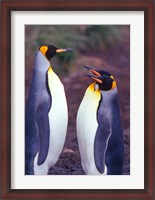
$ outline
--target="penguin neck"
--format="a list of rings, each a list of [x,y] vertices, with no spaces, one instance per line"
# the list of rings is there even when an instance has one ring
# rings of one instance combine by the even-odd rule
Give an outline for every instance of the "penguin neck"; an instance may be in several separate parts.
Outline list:
[[[36,53],[35,58],[33,74],[34,74],[34,81],[36,85],[40,85],[41,88],[47,88],[48,72],[49,69],[53,71],[52,68],[48,59],[46,59],[46,57],[38,50]]]
[[[50,68],[50,63],[48,59],[40,52],[40,51],[39,49],[36,53],[35,57],[34,61],[35,59],[34,66],[34,70],[35,74],[45,75],[47,73],[49,66]]]
[[[115,88],[108,91],[102,91],[101,89],[100,93],[101,92],[102,101],[104,104],[105,107],[107,104],[108,108],[110,104],[111,106],[114,102],[118,101],[118,94],[117,87],[115,87]]]
[[[117,93],[117,87],[114,87],[116,88],[106,91],[100,90],[103,97],[104,99],[106,97],[107,100],[111,99],[112,101],[113,97],[114,99]]]

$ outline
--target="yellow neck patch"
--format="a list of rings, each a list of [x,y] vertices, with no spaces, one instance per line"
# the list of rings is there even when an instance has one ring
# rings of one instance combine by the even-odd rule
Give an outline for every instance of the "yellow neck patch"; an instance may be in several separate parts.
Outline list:
[[[91,84],[90,85],[87,89],[86,94],[90,96],[93,95],[95,95],[93,96],[99,100],[101,98],[101,94],[99,89],[95,89],[96,82],[95,84],[95,82]]]
[[[48,70],[48,74],[51,74],[53,71],[52,67],[50,66]]]
[[[47,71],[48,77],[48,86],[51,93],[53,90],[54,84],[53,83],[55,76],[54,77],[55,73],[54,75],[53,70],[51,66],[48,68],[48,73]]]
[[[47,53],[48,47],[47,46],[43,46],[39,48],[41,49],[40,50],[45,57],[46,51]]]
[[[91,84],[90,85],[88,88],[88,89],[90,92],[94,92],[95,86],[95,82]]]

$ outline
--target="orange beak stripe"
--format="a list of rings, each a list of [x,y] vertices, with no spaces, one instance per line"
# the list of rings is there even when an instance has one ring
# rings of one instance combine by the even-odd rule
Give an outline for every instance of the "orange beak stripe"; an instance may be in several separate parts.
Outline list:
[[[57,53],[65,52],[67,50],[65,49],[57,49],[56,52]]]
[[[93,79],[97,82],[99,83],[103,83],[102,82],[100,79],[94,77],[90,77]]]
[[[94,75],[99,76],[101,75],[96,71],[92,69],[90,69],[90,70]]]

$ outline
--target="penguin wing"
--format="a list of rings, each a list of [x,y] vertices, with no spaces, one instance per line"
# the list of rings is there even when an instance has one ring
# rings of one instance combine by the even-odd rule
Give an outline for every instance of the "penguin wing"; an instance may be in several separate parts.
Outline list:
[[[105,115],[103,116],[102,114],[101,121],[100,119],[99,124],[96,132],[94,144],[94,152],[95,164],[97,169],[101,174],[104,173],[105,167],[105,157],[108,144],[108,140],[110,136],[111,132],[110,134],[110,123],[108,119]]]
[[[47,156],[49,148],[49,144],[50,130],[49,122],[48,113],[49,110],[47,106],[47,102],[42,102],[44,103],[39,104],[38,109],[37,107],[36,120],[38,130],[39,144],[39,148],[38,163],[36,164],[40,165],[43,164]]]

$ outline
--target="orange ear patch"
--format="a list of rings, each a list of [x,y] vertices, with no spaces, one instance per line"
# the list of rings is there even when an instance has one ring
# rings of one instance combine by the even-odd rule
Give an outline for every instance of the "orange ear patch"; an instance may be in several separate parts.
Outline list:
[[[114,81],[114,77],[112,76],[109,77],[112,78]]]
[[[113,81],[111,90],[112,88],[113,90],[116,86],[116,82],[114,81]]]
[[[39,48],[41,49],[40,50],[45,57],[46,51],[47,53],[48,47],[47,46],[43,46]]]

